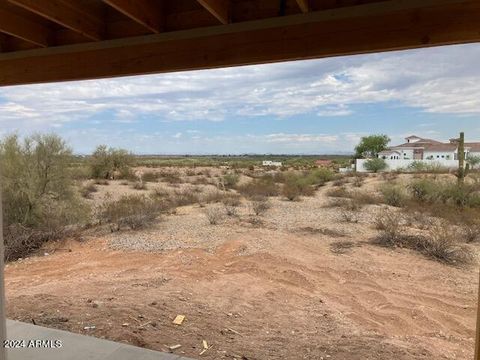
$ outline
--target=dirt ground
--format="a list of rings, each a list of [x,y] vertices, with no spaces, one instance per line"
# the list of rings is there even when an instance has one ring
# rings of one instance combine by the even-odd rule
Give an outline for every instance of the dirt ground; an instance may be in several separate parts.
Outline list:
[[[169,346],[180,344],[175,353],[195,358],[216,359],[467,359],[473,358],[478,270],[477,266],[458,268],[435,262],[409,250],[380,248],[368,242],[376,233],[370,215],[381,210],[376,204],[363,209],[358,223],[340,223],[335,209],[325,207],[327,189],[323,188],[314,196],[295,203],[275,198],[272,208],[262,217],[262,226],[247,223],[248,206],[242,208],[238,217],[216,225],[209,225],[200,206],[188,206],[165,218],[153,230],[88,236],[81,241],[67,240],[52,245],[36,256],[9,263],[6,267],[7,317],[41,325],[169,352]],[[114,244],[137,241],[178,244],[174,246],[154,248],[150,251],[117,249]],[[340,251],[332,251],[337,243],[346,240],[353,242],[353,247]],[[178,313],[186,316],[183,324],[175,326],[172,322]],[[201,355],[203,339],[210,348]]]

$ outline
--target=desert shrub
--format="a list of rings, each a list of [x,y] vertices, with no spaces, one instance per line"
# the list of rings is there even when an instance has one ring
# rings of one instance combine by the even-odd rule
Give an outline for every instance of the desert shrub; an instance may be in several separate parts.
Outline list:
[[[277,196],[279,193],[279,187],[273,180],[273,178],[267,178],[255,179],[243,185],[237,187],[237,190],[243,195],[249,198],[259,196],[266,196],[268,197],[273,196]]]
[[[142,182],[157,182],[160,176],[159,173],[152,171],[147,171],[142,174],[141,177]]]
[[[410,190],[412,197],[416,200],[420,202],[425,202],[434,200],[438,195],[440,193],[438,184],[428,179],[419,179],[415,180],[408,185],[408,189]]]
[[[171,196],[172,202],[177,206],[185,206],[194,204],[199,203],[199,198],[198,194],[195,193],[192,188],[184,188],[179,190],[175,190]]]
[[[192,184],[199,185],[206,185],[211,184],[211,181],[208,179],[202,176],[196,178],[189,182]]]
[[[71,178],[75,180],[86,180],[90,178],[90,169],[87,167],[89,166],[76,166],[70,168]]]
[[[161,180],[168,183],[173,184],[178,184],[183,183],[183,179],[181,178],[180,174],[174,171],[164,171],[159,174],[159,177],[161,177]]]
[[[354,191],[350,193],[349,192],[349,196],[352,200],[360,205],[379,204],[382,200],[377,196],[368,192],[364,191]]]
[[[348,177],[339,177],[339,178],[334,181],[333,181],[332,185],[336,187],[345,186],[349,181]]]
[[[108,223],[112,225],[112,230],[119,230],[123,227],[127,227],[133,230],[147,227],[153,224],[164,208],[162,208],[161,203],[149,197],[142,195],[123,195],[120,199],[106,202],[100,206],[97,217],[101,223]]]
[[[401,187],[396,185],[384,184],[380,189],[381,192],[384,198],[385,203],[391,206],[398,207],[403,207],[405,204],[407,199],[406,195],[404,191]]]
[[[407,170],[412,172],[419,173],[447,173],[448,169],[444,167],[440,164],[436,162],[434,162],[430,164],[423,162],[419,161],[415,161],[408,165]]]
[[[267,198],[263,197],[255,197],[257,198],[253,198],[251,202],[251,206],[253,213],[257,216],[263,215],[271,206],[271,205]]]
[[[380,158],[374,158],[367,160],[364,164],[364,166],[366,170],[371,171],[375,173],[386,169],[387,167],[386,161]]]
[[[350,201],[350,200],[346,198],[342,198],[334,197],[328,201],[323,207],[328,208],[341,207],[345,207]]]
[[[207,218],[209,223],[212,225],[218,225],[223,219],[223,214],[220,208],[213,206],[215,207],[210,207],[205,209],[205,214]]]
[[[427,256],[444,263],[451,264],[464,264],[472,262],[474,257],[470,249],[464,245],[460,244],[458,240],[459,236],[458,232],[453,228],[446,224],[442,224],[432,227],[429,231],[428,236],[424,238],[420,238],[414,246],[418,250]]]
[[[472,243],[478,241],[480,237],[480,224],[476,223],[468,222],[470,223],[464,224],[461,228],[461,232],[462,236],[467,243]]]
[[[228,173],[223,176],[223,183],[226,188],[232,188],[238,183],[240,178],[238,174],[232,173]]]
[[[343,186],[339,187],[336,187],[329,189],[326,193],[327,196],[331,197],[346,198],[351,197],[351,195],[347,189]]]
[[[5,137],[0,143],[0,159],[2,166],[2,184],[3,196],[2,201],[4,212],[5,248],[5,255],[8,260],[25,255],[34,248],[39,247],[43,242],[53,238],[57,234],[72,226],[87,221],[89,210],[87,205],[79,198],[78,193],[74,188],[74,182],[69,171],[69,165],[72,159],[71,151],[62,139],[55,135],[38,135],[25,138],[22,143],[16,135]]]
[[[91,172],[91,177],[93,178],[114,179],[117,172],[121,172],[123,169],[131,166],[133,162],[133,155],[126,150],[123,149],[109,148],[105,145],[99,145],[89,159],[89,165]]]
[[[137,181],[139,180],[137,176],[131,167],[125,166],[124,166],[119,169],[118,174],[115,178],[129,181]]]
[[[236,194],[232,195],[227,196],[223,199],[222,200],[223,206],[224,204],[225,211],[228,216],[237,216],[238,212],[238,207],[241,205],[240,196]]]
[[[459,265],[469,263],[473,261],[474,257],[470,249],[459,242],[459,235],[456,229],[447,224],[435,224],[430,227],[426,236],[422,235],[411,235],[405,234],[404,229],[399,220],[397,215],[392,212],[384,212],[382,216],[378,218],[376,223],[378,228],[383,232],[372,241],[382,246],[408,248],[419,252],[425,256],[444,263],[454,265]]]
[[[98,191],[94,183],[89,183],[85,185],[80,189],[81,196],[87,199],[92,199],[92,193],[94,193]]]
[[[398,213],[394,212],[384,208],[380,214],[378,214],[374,221],[375,226],[377,230],[381,230],[385,232],[385,239],[384,239],[387,243],[395,241],[396,237],[400,236],[402,229],[402,222],[400,218],[402,216]]]
[[[142,181],[138,181],[132,184],[132,188],[135,190],[147,190],[147,184],[144,182]]]
[[[282,188],[282,195],[286,197],[289,201],[297,200],[301,196],[312,196],[314,193],[314,188],[303,178],[295,176],[288,176]]]

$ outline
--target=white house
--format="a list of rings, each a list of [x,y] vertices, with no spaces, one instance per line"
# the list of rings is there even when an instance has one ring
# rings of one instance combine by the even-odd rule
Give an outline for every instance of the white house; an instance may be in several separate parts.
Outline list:
[[[394,170],[408,167],[412,163],[416,161],[431,165],[439,166],[449,168],[454,168],[458,167],[458,139],[450,139],[448,143],[413,135],[405,138],[405,143],[391,147],[379,153],[378,157],[384,159],[387,164],[388,170]],[[474,156],[480,156],[480,142],[465,142],[465,159]],[[364,165],[367,159],[357,159],[356,163],[357,167],[357,171],[366,171]]]
[[[450,139],[449,142],[441,142],[436,140],[418,137],[418,136],[413,135],[405,138],[406,142],[402,144],[388,148],[388,149],[379,153],[378,157],[385,159],[396,160],[402,159],[405,160],[458,160],[458,148],[457,139]],[[465,156],[467,160],[469,156],[480,156],[480,142],[465,142]]]
[[[265,159],[262,163],[263,167],[264,166],[281,167],[282,166],[282,162],[266,160]]]

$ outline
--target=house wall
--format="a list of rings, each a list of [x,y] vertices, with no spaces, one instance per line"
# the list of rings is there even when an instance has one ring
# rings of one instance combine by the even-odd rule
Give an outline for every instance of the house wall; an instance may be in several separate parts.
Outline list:
[[[433,166],[439,166],[453,169],[458,168],[458,160],[434,159],[436,160],[406,160],[402,159],[398,160],[394,160],[386,159],[385,161],[387,165],[387,169],[384,171],[391,171],[403,169],[408,169],[409,165],[416,161],[417,162],[421,162]],[[369,159],[356,159],[356,171],[361,172],[369,172],[364,168],[365,163]]]
[[[447,155],[450,160],[454,160],[455,159],[454,155],[454,151],[424,151],[424,160],[428,160],[430,158],[428,157],[433,157],[433,160],[436,160],[447,159]]]

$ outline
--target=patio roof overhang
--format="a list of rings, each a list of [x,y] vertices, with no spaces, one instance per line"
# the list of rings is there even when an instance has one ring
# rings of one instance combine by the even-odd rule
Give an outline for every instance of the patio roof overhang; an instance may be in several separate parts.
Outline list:
[[[480,41],[480,0],[345,0],[341,1],[325,0],[122,0],[0,0],[0,86],[58,81],[89,79],[210,68],[345,55],[473,42]]]

